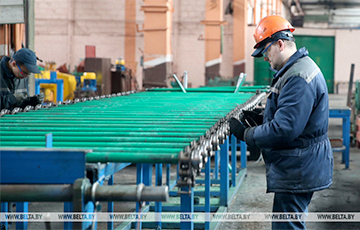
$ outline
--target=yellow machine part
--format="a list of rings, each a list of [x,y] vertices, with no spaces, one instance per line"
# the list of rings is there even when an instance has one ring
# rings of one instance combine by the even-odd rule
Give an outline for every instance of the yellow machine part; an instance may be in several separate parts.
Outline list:
[[[82,76],[80,77],[81,79],[81,84],[83,87],[83,83],[85,79],[94,80],[96,79],[96,74],[93,72],[84,72]]]
[[[74,93],[76,89],[76,79],[74,75],[62,73],[58,72],[57,77],[59,79],[63,79],[64,83],[64,96],[63,100],[73,100],[75,96]]]
[[[64,84],[63,101],[68,100],[73,100],[75,96],[74,91],[75,93],[76,87],[76,79],[74,75],[58,72],[57,73],[57,79],[62,79]],[[56,102],[56,87],[55,88],[48,86],[47,87],[44,85],[54,85],[56,86],[56,84],[40,84],[40,90],[43,91],[43,89],[49,89],[53,91],[53,100],[50,100],[50,98],[46,98],[46,94],[45,97],[45,101],[47,100]],[[35,78],[44,79],[50,79],[50,71],[41,71],[41,74],[35,74]]]
[[[49,103],[47,102],[52,102],[56,103],[57,93],[57,85],[55,84],[40,84],[40,90],[43,94],[44,92],[45,99],[44,97],[44,102]]]

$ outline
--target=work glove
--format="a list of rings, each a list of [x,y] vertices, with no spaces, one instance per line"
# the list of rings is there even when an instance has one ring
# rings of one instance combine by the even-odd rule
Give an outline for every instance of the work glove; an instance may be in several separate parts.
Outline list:
[[[251,127],[252,127],[264,124],[263,123],[263,115],[258,113],[254,111],[243,111],[242,110],[243,114],[241,118],[241,121],[246,124],[250,126]]]
[[[45,96],[44,93],[39,93],[41,94],[34,95],[37,97],[38,103],[38,104],[42,104],[44,101]]]
[[[233,117],[228,120],[230,127],[230,133],[234,135],[236,138],[244,141],[244,135],[245,129],[249,127],[241,122],[237,119]]]
[[[33,95],[35,96],[25,98],[19,107],[24,109],[25,107],[29,105],[34,106],[35,106],[42,103],[44,100],[44,95],[42,92],[41,94]]]
[[[16,102],[15,107],[19,107],[27,97],[27,94],[23,93],[15,93],[14,96],[16,100]]]

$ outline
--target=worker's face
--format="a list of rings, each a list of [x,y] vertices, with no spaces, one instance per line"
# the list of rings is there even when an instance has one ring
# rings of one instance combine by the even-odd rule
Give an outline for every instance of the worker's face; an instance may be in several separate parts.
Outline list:
[[[274,69],[276,70],[280,70],[282,66],[280,62],[279,64],[279,43],[283,42],[282,40],[278,40],[276,41],[267,43],[265,47],[266,51],[264,52],[263,53],[264,61],[265,61],[269,62],[270,66]]]
[[[13,69],[12,67],[13,73],[14,74],[16,78],[21,79],[27,78],[27,77],[32,73],[28,71],[25,65],[21,64],[21,65],[15,61],[12,62]]]

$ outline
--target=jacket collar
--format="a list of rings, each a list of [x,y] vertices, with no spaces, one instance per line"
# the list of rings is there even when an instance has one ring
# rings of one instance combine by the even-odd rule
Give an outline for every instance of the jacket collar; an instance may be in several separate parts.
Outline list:
[[[278,71],[275,70],[271,68],[272,71],[276,72],[273,76],[275,78],[273,79],[280,77],[278,76],[282,76],[290,66],[291,66],[299,59],[303,57],[308,56],[309,52],[308,51],[305,47],[301,47],[303,48],[298,49],[289,59],[282,68]]]
[[[0,63],[1,69],[1,70],[4,74],[7,77],[11,79],[14,79],[15,77],[15,76],[8,68],[6,63],[10,61],[10,57],[4,56],[1,61]]]

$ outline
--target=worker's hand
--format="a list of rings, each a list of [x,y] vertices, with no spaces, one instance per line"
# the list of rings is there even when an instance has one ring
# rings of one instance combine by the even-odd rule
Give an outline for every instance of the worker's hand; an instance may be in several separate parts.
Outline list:
[[[23,93],[15,93],[14,96],[16,100],[16,104],[15,107],[19,107],[27,97],[27,94]]]
[[[264,124],[263,123],[263,115],[258,113],[254,111],[243,111],[242,121],[249,125],[251,127],[252,127]]]
[[[23,99],[19,105],[16,106],[22,108],[24,109],[27,105],[28,107],[28,105],[35,106],[39,104],[43,103],[44,99],[44,94],[42,93],[35,95],[31,97],[27,97]]]
[[[233,117],[228,120],[228,121],[230,125],[230,133],[234,135],[237,139],[244,140],[244,134],[245,130],[248,126],[245,125],[235,118]]]
[[[35,96],[25,98],[19,107],[24,109],[25,107],[29,105],[34,106],[35,106],[40,103],[39,102],[37,95],[33,95]]]
[[[44,101],[45,96],[44,93],[41,93],[34,96],[38,98],[37,99],[38,104],[42,104]]]

